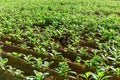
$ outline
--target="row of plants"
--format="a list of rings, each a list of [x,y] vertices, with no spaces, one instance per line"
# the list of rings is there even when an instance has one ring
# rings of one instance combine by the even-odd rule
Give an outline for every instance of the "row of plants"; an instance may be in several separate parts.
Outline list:
[[[77,80],[94,80],[92,79],[99,80],[110,80],[108,79],[119,80],[120,68],[119,70],[120,64],[119,56],[120,52],[120,20],[119,13],[120,15],[119,7],[120,9],[119,2],[107,0],[98,1],[94,0],[77,0],[73,1],[65,0],[66,1],[60,0],[61,1],[53,0],[48,1],[44,0],[25,0],[27,1],[19,0],[20,1],[14,0],[2,0],[0,3],[1,4],[0,9],[0,41],[1,47],[0,52],[1,54],[0,59],[1,64],[0,69],[7,71],[12,72],[21,77],[30,80],[41,80],[46,79],[52,77],[52,80],[64,80],[72,80],[70,79]],[[24,68],[23,64],[31,66],[31,72],[26,67]],[[54,72],[59,75],[51,75],[50,72]],[[17,64],[18,61],[21,65]],[[6,66],[9,64],[11,66]],[[26,74],[29,73],[29,75]]]
[[[87,60],[85,62],[86,65],[88,65],[89,67],[92,67],[96,65],[99,66],[98,68],[101,66],[99,64],[104,64],[103,62],[100,63],[101,60],[103,60],[101,59],[102,58],[96,55],[96,52],[93,53],[96,55],[95,58],[91,59],[91,61]],[[17,58],[18,58],[22,56],[22,54],[18,54],[18,53],[13,53],[14,56]],[[30,55],[28,55],[28,58],[26,56],[25,59],[28,59],[28,63],[32,63],[32,62],[30,62],[30,59],[32,59],[32,57]],[[76,58],[76,61],[78,63],[81,62],[81,58],[79,57]],[[113,59],[114,60],[114,58],[108,57],[108,59]],[[115,68],[112,67],[113,70],[115,70]],[[102,55],[102,57],[105,57]],[[116,69],[118,69],[117,67]],[[110,67],[108,66],[108,67]],[[41,60],[41,59],[40,60]],[[110,69],[110,68],[109,69]],[[118,73],[117,73],[118,74]]]

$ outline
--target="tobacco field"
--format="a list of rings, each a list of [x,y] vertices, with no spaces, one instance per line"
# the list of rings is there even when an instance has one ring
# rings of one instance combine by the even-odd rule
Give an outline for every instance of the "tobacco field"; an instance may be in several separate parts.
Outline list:
[[[0,0],[0,80],[120,80],[120,0]]]

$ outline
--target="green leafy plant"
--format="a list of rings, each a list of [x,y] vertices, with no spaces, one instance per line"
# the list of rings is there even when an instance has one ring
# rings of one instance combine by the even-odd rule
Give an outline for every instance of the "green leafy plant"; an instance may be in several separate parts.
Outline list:
[[[11,53],[13,57],[18,58],[22,57],[24,55],[21,53],[14,52],[12,53]]]
[[[79,63],[81,62],[81,57],[77,56],[76,58],[76,62]]]
[[[8,61],[8,59],[6,58],[4,59],[0,57],[0,68],[1,68],[5,70],[5,66]]]
[[[34,71],[35,76],[27,76],[26,79],[29,80],[44,80],[45,77],[49,75],[49,73],[45,73],[39,72],[35,70]]]
[[[100,70],[97,70],[96,74],[94,73],[92,73],[92,78],[95,80],[110,80],[108,79],[112,76],[106,76],[104,71]]]
[[[84,74],[80,74],[78,75],[86,80],[90,80],[90,78],[92,74],[91,72],[87,72]]]
[[[16,77],[17,76],[19,78],[20,78],[24,77],[23,73],[25,73],[19,69],[16,69],[14,72]]]
[[[67,78],[67,75],[70,70],[71,70],[66,62],[60,62],[58,66],[59,67],[55,69],[60,73],[61,77],[62,76],[66,78]]]
[[[46,70],[47,69],[48,69],[51,64],[55,62],[51,61],[52,62],[45,61],[45,59],[42,60],[41,58],[34,58],[35,62],[34,60],[34,64],[32,64],[33,67],[38,69],[41,68]]]
[[[35,58],[31,55],[26,55],[28,56],[24,55],[24,58],[27,62],[27,64],[32,64],[34,62],[30,61],[34,59]]]
[[[118,76],[120,75],[120,68],[116,68],[114,74]]]

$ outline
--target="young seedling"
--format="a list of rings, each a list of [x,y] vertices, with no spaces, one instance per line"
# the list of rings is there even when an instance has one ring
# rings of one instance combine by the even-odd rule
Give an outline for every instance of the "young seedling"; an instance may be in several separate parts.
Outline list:
[[[69,76],[67,75],[70,70],[71,72],[71,70],[66,62],[61,62],[57,65],[59,66],[55,69],[61,74],[59,75],[65,78],[67,78]]]
[[[21,53],[14,52],[13,51],[12,56],[18,59],[19,58],[23,56],[23,54]]]
[[[15,77],[16,75],[19,79],[20,78],[24,76],[23,74],[24,72],[19,69],[17,69],[13,72],[15,72]]]
[[[48,74],[50,73],[45,73],[39,72],[35,70],[34,71],[35,76],[27,76],[26,79],[29,80],[44,80],[46,76],[50,75]]]
[[[5,66],[8,61],[8,59],[6,58],[4,59],[0,57],[0,69],[1,67],[4,71],[5,70]]]
[[[104,71],[98,70],[97,70],[96,74],[94,73],[92,73],[92,78],[95,80],[109,80],[110,77],[111,79],[111,76],[106,76]]]
[[[91,72],[87,72],[84,74],[79,74],[78,77],[81,77],[85,79],[86,80],[90,80],[90,78],[92,74]]]
[[[31,55],[26,55],[28,56],[24,55],[24,58],[27,62],[27,64],[32,64],[34,62],[30,61],[35,58]]]

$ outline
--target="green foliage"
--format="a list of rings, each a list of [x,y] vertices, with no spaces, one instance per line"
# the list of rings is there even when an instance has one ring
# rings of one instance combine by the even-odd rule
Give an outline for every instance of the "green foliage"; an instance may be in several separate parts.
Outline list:
[[[44,80],[44,79],[48,74],[49,76],[49,73],[45,73],[39,72],[35,70],[34,71],[35,76],[27,76],[26,79],[29,80]]]
[[[92,73],[92,78],[95,80],[109,80],[110,77],[113,77],[111,76],[105,76],[105,72],[103,71],[97,70],[97,74]]]
[[[8,61],[8,59],[6,58],[4,59],[0,57],[0,68],[1,68],[5,70],[5,66]]]
[[[52,60],[56,59],[59,61],[59,60],[63,60],[66,62],[61,62],[59,63],[57,68],[53,69],[57,71],[58,71],[60,75],[67,79],[69,77],[70,78],[76,79],[77,73],[73,71],[72,73],[71,69],[67,63],[67,61],[69,61],[73,63],[81,64],[85,64],[85,68],[94,69],[94,68],[98,71],[89,72],[89,71],[84,73],[79,76],[87,80],[91,79],[100,80],[108,80],[109,78],[110,77],[105,74],[107,73],[111,73],[111,72],[117,75],[117,77],[120,73],[120,69],[116,67],[120,65],[120,15],[120,5],[119,1],[115,0],[71,0],[73,1],[67,0],[0,0],[0,40],[9,45],[13,45],[30,51],[34,51],[39,54],[44,56],[40,57],[37,57],[37,58],[32,55],[23,55],[23,53],[11,52],[9,52],[9,55],[17,59],[21,59],[25,61],[28,65],[32,65],[32,67],[37,70],[34,70],[35,75],[33,76],[27,77],[28,80],[43,80],[45,77],[43,72],[36,71],[40,69],[46,70],[50,68],[53,61],[48,61],[49,56]],[[61,36],[62,38],[64,34],[67,35],[67,40],[68,44],[65,46],[61,45],[60,42]],[[0,57],[0,67],[5,70],[6,63],[9,61]],[[4,55],[4,46],[0,46],[0,56]],[[16,71],[16,75],[21,75],[23,71],[17,70]],[[98,70],[102,67],[105,67],[105,72]],[[48,56],[48,57],[44,59],[41,58],[45,56],[43,55]],[[19,51],[17,52],[21,52],[23,51]],[[12,67],[11,70],[13,70]]]
[[[61,77],[62,76],[66,78],[67,77],[67,73],[71,70],[66,62],[60,62],[58,66],[59,67],[55,69],[60,73]]]

